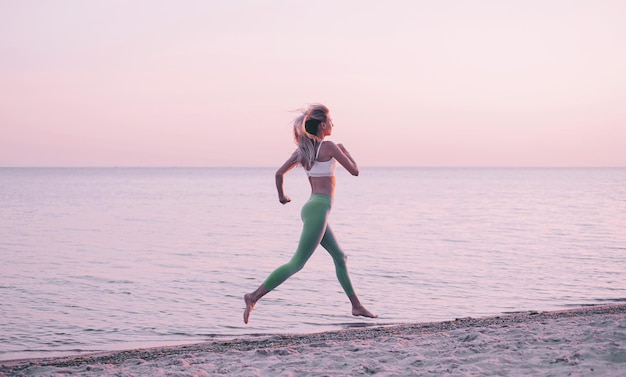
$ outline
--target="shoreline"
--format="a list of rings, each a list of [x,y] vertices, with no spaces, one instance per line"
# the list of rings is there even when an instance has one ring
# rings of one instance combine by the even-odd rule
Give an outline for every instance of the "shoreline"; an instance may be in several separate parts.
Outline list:
[[[291,375],[328,376],[369,374],[386,375],[405,375],[409,374],[432,375],[460,374],[469,375],[559,375],[563,374],[617,376],[626,369],[626,304],[583,307],[558,311],[528,312],[477,318],[461,318],[449,321],[381,326],[377,325],[310,334],[270,335],[251,339],[237,338],[226,341],[212,341],[194,344],[81,354],[68,356],[0,361],[0,376],[55,375],[75,374],[88,376],[129,375],[212,375],[217,374],[240,375]]]

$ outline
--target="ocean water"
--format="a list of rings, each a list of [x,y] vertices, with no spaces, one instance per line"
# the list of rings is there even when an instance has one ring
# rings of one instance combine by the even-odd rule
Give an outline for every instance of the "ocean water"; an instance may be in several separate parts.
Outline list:
[[[1,168],[0,179],[0,359],[49,356],[87,351],[110,350],[282,333],[309,333],[348,327],[436,321],[532,310],[549,310],[626,301],[626,168],[511,169],[467,168],[363,168],[359,178],[340,171],[330,222],[346,254],[352,281],[364,305],[380,316],[377,320],[351,317],[350,306],[335,277],[331,257],[320,247],[304,269],[258,303],[247,326],[242,323],[243,294],[255,289],[275,267],[289,260],[296,246],[301,226],[299,212],[310,193],[303,171],[290,172],[284,184],[293,201],[283,207],[277,199],[272,168],[91,168],[75,169]]]

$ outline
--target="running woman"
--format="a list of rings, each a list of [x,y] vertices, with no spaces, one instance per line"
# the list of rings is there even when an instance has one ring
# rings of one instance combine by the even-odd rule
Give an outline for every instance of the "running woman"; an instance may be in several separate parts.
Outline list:
[[[315,103],[294,120],[294,138],[298,147],[294,152],[277,171],[275,175],[279,202],[285,205],[292,200],[285,195],[283,184],[285,174],[298,165],[302,165],[308,176],[312,193],[309,199],[302,208],[301,213],[303,228],[296,251],[290,261],[274,270],[256,290],[244,295],[245,309],[243,316],[244,323],[248,323],[250,314],[258,300],[277,287],[292,275],[302,269],[319,244],[328,251],[333,258],[337,277],[352,306],[352,316],[377,317],[365,308],[360,302],[353,288],[346,266],[347,257],[338,244],[328,222],[333,199],[335,183],[335,171],[337,162],[354,176],[358,176],[359,170],[355,161],[344,146],[323,139],[332,134],[333,124],[327,106]]]

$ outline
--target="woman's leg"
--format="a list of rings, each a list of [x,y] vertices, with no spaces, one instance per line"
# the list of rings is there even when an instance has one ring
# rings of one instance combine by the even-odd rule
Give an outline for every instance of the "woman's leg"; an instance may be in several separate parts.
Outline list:
[[[326,249],[333,259],[335,267],[337,278],[347,296],[350,296],[354,295],[354,290],[350,280],[346,265],[347,257],[338,244],[330,227],[327,225],[324,235],[321,241],[321,246]]]
[[[303,222],[303,227],[297,249],[293,256],[289,262],[279,267],[270,274],[263,284],[269,291],[273,290],[291,276],[302,269],[322,240],[326,226],[328,212],[330,208],[330,203],[327,207],[324,202],[312,198],[303,208],[301,214]]]
[[[291,276],[303,268],[306,263],[319,244],[324,234],[328,214],[331,204],[330,198],[323,196],[313,196],[302,208],[301,215],[303,222],[303,228],[296,251],[290,261],[274,270],[263,283],[253,292],[245,295],[244,299],[246,306],[244,313],[244,323],[248,322],[249,315],[257,301],[266,294],[278,286]]]
[[[352,307],[352,314],[355,316],[363,316],[372,318],[376,318],[377,316],[368,311],[360,302],[357,295],[355,293],[351,282],[349,276],[346,263],[347,257],[339,246],[329,225],[327,225],[326,230],[320,244],[329,252],[332,257],[335,265],[337,277],[344,291],[350,300]]]

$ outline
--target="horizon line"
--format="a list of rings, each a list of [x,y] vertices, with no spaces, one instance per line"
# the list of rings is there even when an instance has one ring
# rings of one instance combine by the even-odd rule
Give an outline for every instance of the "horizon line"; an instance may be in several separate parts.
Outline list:
[[[565,169],[569,168],[573,169],[596,168],[600,169],[615,168],[626,168],[626,165],[591,165],[587,166],[581,165],[492,165],[478,165],[474,166],[468,165],[382,165],[366,165],[359,168],[372,169],[400,169],[404,168],[411,169]],[[113,165],[104,165],[88,166],[72,165],[62,166],[28,165],[26,166],[0,166],[0,169],[263,169],[276,168],[278,167],[267,165],[251,166],[235,165],[216,165],[196,166],[174,165],[170,166],[164,165],[123,165],[119,166]]]

